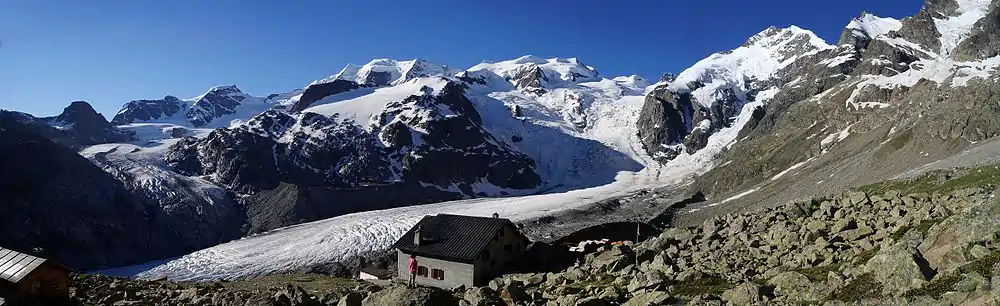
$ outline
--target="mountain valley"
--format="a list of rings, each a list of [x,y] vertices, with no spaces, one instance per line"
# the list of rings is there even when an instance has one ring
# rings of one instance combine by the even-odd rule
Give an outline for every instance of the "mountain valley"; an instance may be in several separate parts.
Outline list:
[[[639,76],[606,76],[577,58],[542,58],[534,56],[478,64],[463,70],[422,60],[375,59],[364,65],[353,65],[294,90],[257,97],[234,85],[219,85],[190,100],[174,97],[128,101],[109,121],[84,101],[72,102],[58,117],[39,117],[14,111],[0,111],[1,154],[7,163],[0,196],[11,201],[0,213],[2,223],[23,231],[1,231],[0,244],[49,256],[75,269],[150,279],[185,281],[237,280],[292,273],[354,270],[359,261],[384,261],[392,243],[426,215],[446,213],[486,216],[496,213],[513,221],[533,241],[551,242],[596,225],[639,222],[669,234],[635,245],[632,268],[587,273],[633,279],[661,259],[637,259],[638,253],[660,254],[672,244],[685,262],[662,276],[672,278],[641,290],[714,274],[729,286],[696,298],[732,300],[736,287],[756,292],[777,286],[766,281],[784,272],[856,261],[864,251],[917,249],[922,257],[936,234],[975,219],[977,232],[992,230],[969,210],[991,211],[993,182],[953,183],[976,190],[928,188],[969,177],[966,170],[988,171],[1000,162],[998,85],[1000,0],[926,0],[921,10],[901,20],[864,13],[847,22],[837,42],[827,42],[809,30],[794,26],[766,28],[734,49],[711,54],[675,75],[668,72],[654,82]],[[792,243],[762,229],[752,231],[768,243],[750,243],[739,234],[742,224],[781,212],[784,217],[766,222],[793,228]],[[851,231],[868,225],[873,232],[856,238],[843,231],[809,231],[798,221],[842,222],[831,214],[838,209],[855,215]],[[713,248],[735,253],[779,250],[795,268],[739,257],[697,259]],[[870,219],[863,211],[891,214],[907,198],[921,200],[904,208],[922,213],[892,224]],[[870,298],[899,297],[936,280],[933,276]],[[872,271],[833,267],[837,278],[846,284]],[[965,237],[960,247],[977,243],[993,253],[994,240]],[[906,234],[923,221],[943,222],[940,229]],[[974,260],[962,252],[964,261],[936,262],[951,271]],[[757,302],[794,300],[765,292],[752,297]],[[723,269],[734,262],[741,266],[765,265],[753,273]],[[825,300],[839,290],[831,287],[808,300]],[[839,240],[817,248],[809,246],[816,239]],[[532,284],[539,295],[558,286]],[[886,287],[892,276],[875,273],[878,282]],[[607,301],[617,305],[628,299],[620,293]],[[796,206],[809,215],[787,217]],[[164,259],[168,261],[140,268],[131,266]],[[491,290],[514,285],[505,278]],[[896,234],[914,244],[907,249]]]

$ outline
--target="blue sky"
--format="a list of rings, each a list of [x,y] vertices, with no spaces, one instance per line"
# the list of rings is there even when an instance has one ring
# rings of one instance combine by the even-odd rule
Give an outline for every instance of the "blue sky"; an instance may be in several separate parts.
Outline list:
[[[72,100],[86,100],[109,118],[128,100],[168,96],[195,97],[216,84],[235,84],[248,93],[263,96],[291,90],[335,73],[347,63],[363,64],[374,58],[412,59],[419,58],[464,69],[484,60],[506,60],[529,54],[545,57],[577,57],[607,77],[636,74],[654,79],[663,72],[678,72],[711,53],[736,47],[748,37],[770,25],[785,26],[793,24],[811,30],[829,42],[835,42],[845,24],[864,10],[882,16],[903,17],[918,12],[921,0],[854,0],[826,1],[778,0],[620,1],[521,1],[370,1],[172,0],[168,1],[100,0],[89,1],[17,0],[0,2],[0,108],[17,110],[39,115],[55,115]]]

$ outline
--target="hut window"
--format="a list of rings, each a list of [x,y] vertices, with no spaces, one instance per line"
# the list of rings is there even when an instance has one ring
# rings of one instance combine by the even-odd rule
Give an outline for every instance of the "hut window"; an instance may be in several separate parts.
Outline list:
[[[432,269],[431,271],[433,280],[434,279],[441,280],[444,280],[444,271],[440,269]]]
[[[417,273],[417,275],[424,277],[427,277],[428,275],[428,271],[427,267],[423,266],[418,266]]]

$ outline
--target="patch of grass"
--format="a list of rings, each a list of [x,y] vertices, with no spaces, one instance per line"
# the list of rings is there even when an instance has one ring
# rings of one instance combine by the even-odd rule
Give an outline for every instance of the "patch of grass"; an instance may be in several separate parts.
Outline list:
[[[875,247],[869,250],[864,251],[856,255],[853,262],[857,262],[860,266],[865,264],[872,258],[877,254],[880,249],[880,245]]]
[[[904,147],[912,138],[913,134],[912,130],[908,130],[900,134],[888,142],[888,145],[894,149],[894,150],[898,150]]]
[[[903,148],[912,138],[913,134],[912,130],[906,130],[905,132],[899,133],[893,138],[887,142],[884,146],[880,147],[876,153],[876,155],[883,158],[894,152],[899,150]]]
[[[982,276],[987,278],[987,279],[991,278],[994,272],[993,267],[998,263],[1000,263],[1000,251],[995,251],[990,254],[982,258],[973,261],[959,268],[959,271],[966,273],[971,272],[975,272]]]
[[[845,302],[855,302],[867,299],[876,298],[880,296],[883,288],[882,284],[875,280],[874,275],[870,273],[865,273],[856,278],[843,287],[836,290],[832,293],[829,299]]]
[[[675,285],[673,295],[680,296],[697,296],[703,294],[708,294],[721,295],[726,290],[734,287],[734,285],[719,277],[715,276],[704,276],[704,277],[690,281],[678,282]]]
[[[801,269],[794,271],[802,274],[808,278],[812,282],[826,281],[829,272],[836,272],[840,267],[843,263],[837,263],[829,265]]]
[[[918,230],[921,234],[925,236],[929,231],[931,227],[944,220],[938,219],[932,219],[928,220],[923,220],[918,224],[916,226],[908,225],[902,227],[898,230],[890,235],[889,237],[895,240],[900,240],[906,233],[912,229]]]
[[[954,290],[954,285],[964,278],[959,274],[954,274],[936,279],[931,282],[926,284],[920,288],[910,290],[903,294],[904,297],[929,296],[939,299],[943,294]]]
[[[881,194],[890,190],[895,190],[905,194],[924,192],[927,193],[946,193],[959,189],[977,187],[990,187],[1000,184],[1000,165],[991,165],[972,168],[955,170],[938,170],[930,171],[916,178],[909,180],[898,180],[886,181],[867,185],[857,188],[860,190],[876,194]]]

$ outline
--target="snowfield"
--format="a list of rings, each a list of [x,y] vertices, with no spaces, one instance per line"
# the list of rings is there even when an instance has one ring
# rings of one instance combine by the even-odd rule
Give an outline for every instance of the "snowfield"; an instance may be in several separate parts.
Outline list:
[[[357,124],[363,127],[369,127],[372,116],[382,112],[388,103],[401,101],[410,96],[417,94],[422,90],[430,90],[429,94],[439,94],[448,82],[444,79],[439,77],[429,77],[410,80],[397,86],[374,89],[366,88],[357,89],[342,93],[329,96],[318,101],[304,111],[329,116],[337,114],[345,118],[353,118]]]

